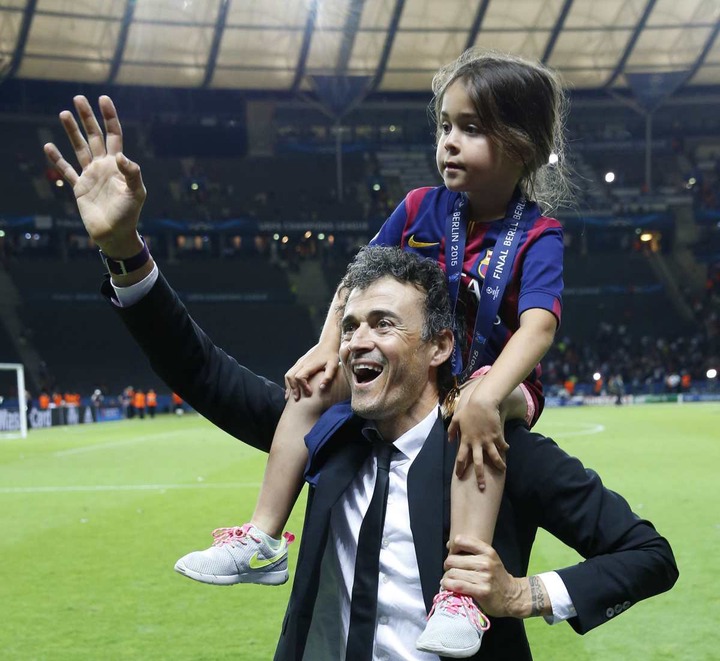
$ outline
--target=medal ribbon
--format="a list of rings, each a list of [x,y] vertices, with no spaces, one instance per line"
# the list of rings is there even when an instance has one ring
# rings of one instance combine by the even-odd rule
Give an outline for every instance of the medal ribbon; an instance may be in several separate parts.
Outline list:
[[[515,257],[524,233],[540,214],[536,204],[529,201],[517,190],[508,206],[504,221],[494,247],[480,294],[470,349],[468,355],[468,364],[464,368],[458,340],[463,329],[454,328],[456,340],[451,359],[452,371],[461,385],[478,367],[483,348],[491,332],[507,285],[511,279]],[[446,220],[445,251],[445,263],[452,310],[454,319],[459,294],[466,240],[468,204],[465,194],[459,196]]]

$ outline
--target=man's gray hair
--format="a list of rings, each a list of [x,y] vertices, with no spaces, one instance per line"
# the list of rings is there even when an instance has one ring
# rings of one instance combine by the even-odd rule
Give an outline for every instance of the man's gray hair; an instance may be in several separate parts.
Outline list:
[[[453,318],[445,275],[436,261],[429,258],[422,258],[413,253],[406,252],[396,247],[368,246],[363,248],[349,265],[341,283],[342,292],[345,299],[352,290],[365,290],[377,281],[385,277],[391,277],[401,283],[411,284],[425,294],[424,323],[421,338],[426,342],[437,337],[445,329],[453,330]],[[449,359],[438,371],[438,385],[443,397],[452,385],[452,378]]]

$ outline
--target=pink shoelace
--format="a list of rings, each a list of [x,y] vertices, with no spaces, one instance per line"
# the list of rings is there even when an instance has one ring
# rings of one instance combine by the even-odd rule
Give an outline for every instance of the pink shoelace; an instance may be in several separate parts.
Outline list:
[[[218,528],[213,531],[213,546],[220,546],[234,542],[238,542],[243,545],[247,544],[247,537],[260,544],[262,540],[257,536],[253,534],[249,531],[255,527],[252,524],[248,523],[241,526]],[[295,539],[295,535],[289,532],[284,532],[282,536],[288,544],[292,543]]]
[[[437,607],[453,615],[460,615],[467,618],[481,631],[487,631],[490,627],[490,622],[486,615],[482,612],[471,598],[465,595],[445,590],[441,590],[433,599],[433,606],[428,616],[428,620],[431,617]]]

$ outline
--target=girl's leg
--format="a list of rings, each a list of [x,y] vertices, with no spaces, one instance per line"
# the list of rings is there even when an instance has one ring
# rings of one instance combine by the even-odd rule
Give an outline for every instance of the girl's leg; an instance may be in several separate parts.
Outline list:
[[[255,510],[251,518],[251,523],[272,538],[280,538],[303,484],[303,475],[307,457],[307,450],[303,439],[317,421],[326,406],[316,387],[311,397],[302,397],[299,401],[289,398],[275,432]]]
[[[279,539],[303,485],[303,476],[307,458],[307,451],[303,438],[312,428],[322,413],[332,405],[349,397],[349,388],[343,374],[339,372],[330,387],[321,391],[319,385],[322,375],[318,373],[310,381],[313,395],[300,397],[296,402],[292,397],[288,400],[274,435],[260,491],[254,512],[251,519],[251,523],[272,538]]]
[[[345,397],[348,390],[344,377],[341,373],[327,391],[319,391],[319,378],[313,383],[313,396],[288,401],[276,429],[261,489],[251,522],[240,526],[216,529],[213,533],[214,541],[210,548],[185,555],[175,565],[176,571],[197,581],[214,584],[254,583],[276,585],[284,583],[288,580],[287,546],[295,538],[291,534],[282,532],[302,486],[304,468],[308,457],[303,438],[326,408]]]
[[[471,463],[460,479],[454,472],[451,487],[451,519],[450,538],[451,542],[459,534],[476,537],[488,544],[492,543],[494,531],[505,482],[505,472],[498,469],[485,460],[486,487],[483,492],[478,489],[473,465]],[[520,385],[505,399],[500,408],[501,420],[514,419],[525,419],[527,415],[527,401]]]
[[[483,632],[490,626],[487,618],[470,598],[457,593],[441,590],[434,600],[434,605],[429,617],[427,626],[417,642],[417,647],[421,650],[455,658],[471,657],[480,649]],[[450,544],[459,535],[475,537],[491,545],[500,507],[505,481],[505,473],[486,460],[484,466],[486,487],[482,492],[478,487],[474,467],[471,462],[460,478],[454,471],[451,486],[451,511]],[[500,412],[503,423],[507,417],[525,419],[527,412],[527,406],[524,394],[519,387],[501,404]]]
[[[473,464],[469,465],[462,477],[453,474],[451,488],[451,518],[450,537],[451,543],[459,535],[475,537],[491,545],[505,482],[505,472],[486,461],[484,468],[486,477],[486,487],[482,492],[478,487]]]

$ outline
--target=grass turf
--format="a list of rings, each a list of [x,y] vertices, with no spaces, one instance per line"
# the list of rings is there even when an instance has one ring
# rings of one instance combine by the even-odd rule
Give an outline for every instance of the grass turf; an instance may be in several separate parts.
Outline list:
[[[186,552],[209,546],[212,527],[245,523],[253,508],[265,461],[264,455],[235,441],[197,416],[164,416],[157,419],[60,428],[30,433],[28,439],[0,441],[0,548],[4,566],[0,607],[0,650],[6,659],[236,659],[263,661],[272,657],[290,588],[247,585],[227,588],[197,584],[172,571],[175,560]],[[537,428],[601,474],[607,486],[622,493],[639,514],[650,519],[673,544],[682,577],[673,591],[632,607],[628,613],[581,638],[565,623],[551,628],[536,618],[526,623],[536,661],[717,660],[717,629],[720,526],[717,479],[720,454],[720,405],[651,405],[646,407],[553,409],[545,412]],[[536,543],[531,570],[542,571],[577,562],[577,555],[543,533]],[[301,531],[303,503],[297,506],[288,528]],[[291,546],[291,570],[298,549]]]

